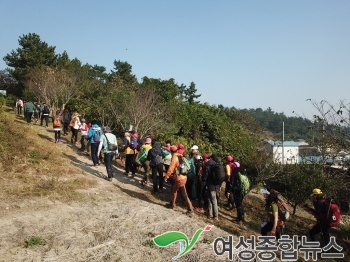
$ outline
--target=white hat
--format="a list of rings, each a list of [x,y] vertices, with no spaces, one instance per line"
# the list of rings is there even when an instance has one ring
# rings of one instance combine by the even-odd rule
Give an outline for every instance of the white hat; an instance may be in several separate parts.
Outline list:
[[[191,150],[198,150],[200,148],[196,145],[193,145],[191,148]]]
[[[263,194],[265,194],[269,195],[270,193],[267,189],[263,188],[259,191]]]

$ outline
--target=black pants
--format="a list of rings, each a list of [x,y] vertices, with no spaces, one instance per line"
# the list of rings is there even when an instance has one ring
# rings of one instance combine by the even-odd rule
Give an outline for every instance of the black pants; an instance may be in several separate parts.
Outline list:
[[[98,165],[99,161],[98,152],[99,143],[91,143],[91,155],[93,163],[93,165],[96,165],[94,166]]]
[[[201,208],[207,208],[209,204],[208,201],[208,192],[205,184],[202,184],[198,178],[197,179],[197,187],[196,185],[197,191],[198,207]]]
[[[234,201],[236,206],[237,212],[237,221],[245,221],[244,217],[243,200],[244,197],[242,193],[234,192]]]
[[[17,106],[17,114],[20,115],[22,114],[22,106]]]
[[[26,112],[26,116],[25,114],[26,118],[26,120],[29,125],[31,122],[31,120],[33,113],[34,112]]]
[[[105,164],[108,177],[109,178],[113,178],[114,175],[112,165],[112,160],[114,156],[115,153],[113,152],[107,152],[109,153],[104,153],[104,164]]]
[[[264,227],[261,228],[261,235],[263,236],[267,236],[267,233],[271,231],[273,227],[273,221],[271,222],[272,221],[268,222],[267,223]],[[280,234],[276,229],[276,239],[277,241],[280,237]]]
[[[72,135],[71,139],[71,143],[76,143],[77,142],[78,130],[79,129],[76,129],[72,127],[71,126]]]
[[[55,135],[55,141],[60,140],[60,132],[62,131],[54,131]]]
[[[192,201],[196,199],[197,199],[196,192],[196,178],[191,178],[187,177],[186,185],[186,189],[189,199]]]
[[[163,174],[163,164],[161,163],[153,167],[151,167],[152,171],[153,187],[153,191],[156,192],[158,191],[158,184],[159,186],[159,190],[162,190],[163,188],[164,175]]]
[[[69,122],[65,122],[67,123],[64,123],[63,127],[63,131],[64,135],[68,135],[69,126]]]
[[[134,163],[134,154],[126,154],[125,161],[125,172],[127,173],[132,172],[130,173],[135,174]]]
[[[44,118],[45,120],[46,127],[48,127],[49,117],[49,115],[47,114],[42,114],[41,117],[41,122],[40,124],[42,127],[43,123]]]
[[[309,231],[309,236],[310,234],[311,241],[315,241],[316,239],[316,235],[317,235],[322,232],[324,244],[324,246],[328,244],[330,240],[330,227],[324,223],[320,222],[322,221],[318,221],[317,224],[315,224],[313,228]]]

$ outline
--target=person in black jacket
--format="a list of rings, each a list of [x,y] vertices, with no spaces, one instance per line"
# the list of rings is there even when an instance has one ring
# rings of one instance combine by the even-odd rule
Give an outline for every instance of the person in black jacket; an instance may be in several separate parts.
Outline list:
[[[208,162],[206,162],[205,169],[202,175],[202,179],[205,183],[207,187],[208,191],[208,218],[214,218],[214,220],[218,221],[218,199],[220,187],[222,185],[218,185],[213,176],[212,167],[215,165],[220,164],[220,160],[216,154],[212,154]]]
[[[150,162],[150,166],[152,170],[153,187],[153,191],[154,193],[163,191],[163,183],[164,179],[163,170],[163,160],[165,156],[162,149],[161,143],[157,141],[152,141],[152,147],[148,152],[147,158]]]

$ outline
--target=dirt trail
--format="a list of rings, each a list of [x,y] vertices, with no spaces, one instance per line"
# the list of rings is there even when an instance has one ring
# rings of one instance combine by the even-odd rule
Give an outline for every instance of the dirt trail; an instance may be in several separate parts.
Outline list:
[[[57,146],[63,148],[67,157],[67,162],[85,171],[87,176],[93,176],[97,181],[97,186],[86,190],[79,190],[88,198],[81,202],[63,203],[45,198],[28,199],[15,202],[1,202],[0,207],[0,261],[168,261],[179,252],[179,243],[173,244],[166,248],[155,247],[152,241],[153,237],[168,231],[180,231],[184,233],[191,239],[196,230],[213,223],[199,214],[195,214],[193,218],[183,215],[184,209],[170,210],[163,206],[169,198],[170,187],[166,186],[162,194],[155,195],[151,194],[151,186],[142,187],[140,184],[141,176],[130,178],[123,175],[121,168],[115,167],[116,175],[112,182],[104,180],[106,172],[104,165],[93,167],[89,166],[92,162],[89,158],[78,151],[76,146],[65,141]],[[213,252],[211,243],[217,237],[226,237],[233,232],[223,231],[218,227],[213,227],[210,231],[204,232],[195,246],[181,261],[208,261],[225,260],[225,257],[219,258]],[[46,245],[26,248],[23,243],[32,236],[38,236],[45,240]],[[44,143],[52,140],[53,133],[38,126],[34,126],[42,136],[46,136]],[[228,215],[227,219],[232,219]]]

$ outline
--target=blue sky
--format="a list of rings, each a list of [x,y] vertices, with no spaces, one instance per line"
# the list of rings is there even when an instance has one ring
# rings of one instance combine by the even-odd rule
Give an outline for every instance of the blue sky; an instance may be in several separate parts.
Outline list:
[[[114,60],[126,61],[132,65],[133,73],[141,80],[144,76],[162,79],[174,78],[177,83],[188,85],[193,81],[201,97],[199,101],[211,104],[240,108],[266,108],[271,107],[273,111],[292,116],[293,110],[299,115],[312,115],[313,107],[305,100],[309,98],[317,101],[328,100],[335,104],[342,99],[349,99],[350,73],[350,1],[346,0],[325,1],[321,0],[295,1],[249,1],[212,1],[204,0],[198,1],[184,0],[168,1],[164,0],[94,1],[76,1],[0,0],[1,20],[0,58],[18,47],[18,38],[24,34],[36,33],[48,44],[56,47],[56,53],[67,52],[71,58],[77,58],[85,63],[107,67],[108,71],[112,69]],[[0,69],[5,69],[6,65],[1,58]]]

